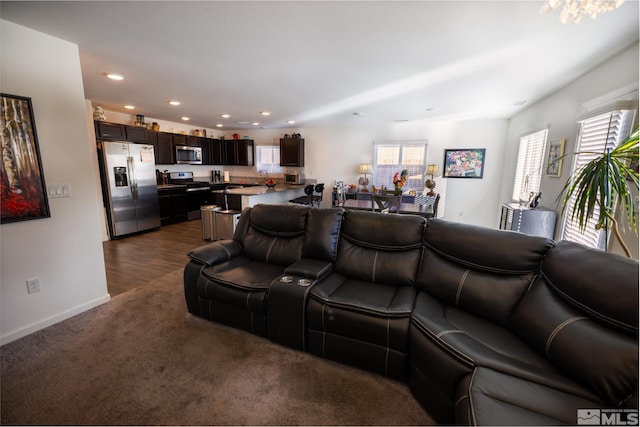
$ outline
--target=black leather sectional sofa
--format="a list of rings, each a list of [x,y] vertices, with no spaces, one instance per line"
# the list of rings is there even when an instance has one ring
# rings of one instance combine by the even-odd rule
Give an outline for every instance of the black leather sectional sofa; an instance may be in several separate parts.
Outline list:
[[[191,313],[271,339],[278,343],[407,382],[414,396],[439,424],[514,425],[577,424],[585,410],[617,411],[619,421],[638,413],[638,262],[571,243],[510,232],[414,216],[303,207],[296,205],[258,205],[244,211],[232,240],[213,242],[192,251],[184,272],[184,288],[188,309]]]

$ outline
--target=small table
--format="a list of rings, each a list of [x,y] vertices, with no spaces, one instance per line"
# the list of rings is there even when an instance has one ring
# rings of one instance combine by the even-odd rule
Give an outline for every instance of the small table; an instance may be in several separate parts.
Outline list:
[[[433,205],[424,205],[413,203],[401,203],[399,208],[398,213],[403,214],[411,214],[420,215],[429,218],[433,217]],[[361,200],[347,199],[342,206],[346,209],[375,211],[372,200]]]

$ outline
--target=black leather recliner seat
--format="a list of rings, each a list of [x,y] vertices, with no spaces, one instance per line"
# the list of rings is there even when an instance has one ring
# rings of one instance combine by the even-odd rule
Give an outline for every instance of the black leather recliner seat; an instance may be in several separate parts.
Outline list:
[[[368,212],[347,211],[343,222],[334,271],[310,290],[307,318],[308,324],[308,351],[320,356],[367,369],[396,379],[405,380],[407,372],[409,322],[415,297],[415,279],[422,249],[422,237],[426,221],[420,216],[395,216],[372,214]]]
[[[407,382],[413,395],[437,422],[476,425],[539,425],[578,424],[578,409],[618,410],[620,415],[638,408],[638,262],[576,244],[481,227],[416,216],[317,208],[295,205],[260,205],[244,210],[233,240],[213,242],[192,251],[184,273],[185,295],[189,312],[264,336],[272,341]],[[280,280],[282,275],[309,279],[305,288]]]
[[[410,339],[411,368],[410,386],[414,394],[438,422],[477,425],[535,425],[577,423],[577,408],[602,408],[637,407],[638,346],[637,337],[624,335],[624,331],[637,334],[637,314],[633,322],[628,318],[637,308],[637,302],[621,304],[621,298],[608,296],[606,283],[616,281],[610,290],[637,299],[637,263],[565,242],[557,244],[547,239],[435,220],[430,222],[425,235],[425,252],[417,284],[420,289],[413,312]],[[606,343],[607,354],[604,360],[594,356],[591,347],[599,347],[599,343]],[[618,332],[597,326],[589,316],[608,320]],[[614,396],[605,392],[610,386],[618,392]],[[551,276],[554,282],[553,291],[546,284]],[[550,274],[538,275],[540,266]],[[600,289],[602,301],[594,298]],[[612,263],[606,267],[597,261]],[[608,271],[598,276],[595,271]],[[587,385],[596,376],[591,388]]]

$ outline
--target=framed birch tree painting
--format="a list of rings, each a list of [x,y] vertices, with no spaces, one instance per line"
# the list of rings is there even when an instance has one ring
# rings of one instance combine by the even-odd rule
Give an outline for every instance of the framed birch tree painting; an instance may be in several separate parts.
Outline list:
[[[0,166],[0,207],[1,213],[0,224],[50,217],[50,213],[36,131],[31,102],[31,98],[5,94],[0,94],[0,121],[2,162]]]

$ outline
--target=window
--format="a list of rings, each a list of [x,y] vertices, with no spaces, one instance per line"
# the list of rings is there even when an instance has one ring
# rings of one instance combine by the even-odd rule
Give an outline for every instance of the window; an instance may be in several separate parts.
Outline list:
[[[583,119],[580,123],[578,141],[576,145],[576,153],[572,169],[572,173],[580,167],[608,149],[613,149],[629,135],[633,121],[634,111],[629,109],[617,109],[610,112]],[[596,205],[594,212],[594,216],[588,220],[585,230],[581,231],[577,221],[571,221],[571,212],[575,203],[575,197],[572,197],[566,207],[563,219],[562,239],[579,243],[591,247],[605,250],[608,237],[602,230],[597,230],[595,226],[601,212]]]
[[[548,128],[534,133],[526,135],[520,138],[520,143],[513,189],[512,198],[513,202],[518,202],[522,199],[527,201],[531,192],[538,193],[540,189],[540,185],[543,167],[544,151],[548,133]]]
[[[259,171],[265,171],[269,173],[282,173],[283,169],[280,165],[280,146],[256,146],[256,169]]]
[[[411,190],[423,191],[424,185],[424,174],[426,167],[426,142],[407,142],[405,143],[376,143],[374,157],[374,174],[373,185],[379,188],[383,186],[390,189],[393,188],[393,177],[396,173],[400,173],[403,169],[407,169],[408,173],[408,178],[402,191]]]

